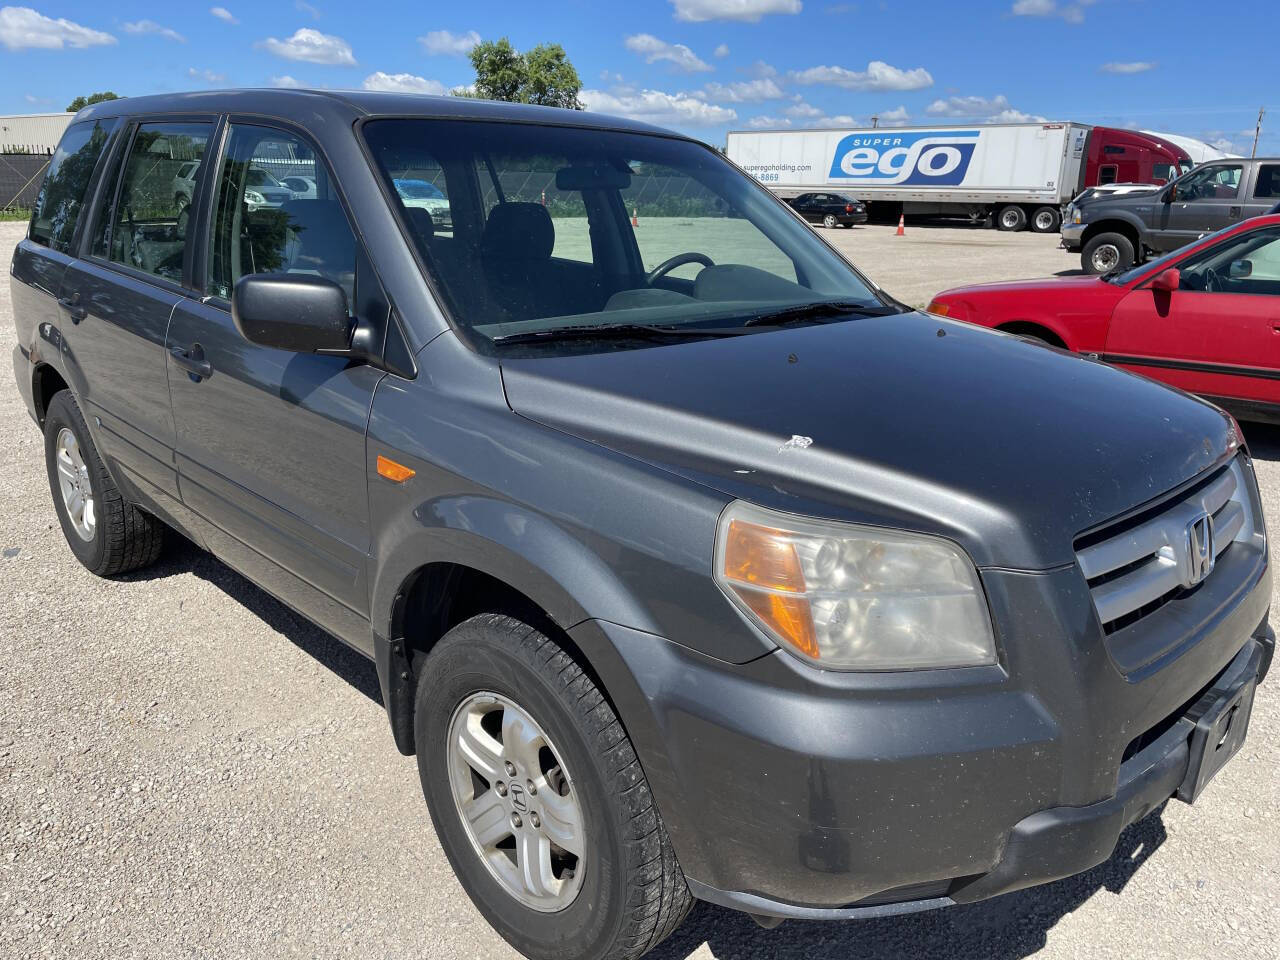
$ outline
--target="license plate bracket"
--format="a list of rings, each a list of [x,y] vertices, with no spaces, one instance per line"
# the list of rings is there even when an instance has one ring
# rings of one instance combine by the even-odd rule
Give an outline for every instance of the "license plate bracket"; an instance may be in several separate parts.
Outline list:
[[[1194,720],[1195,726],[1190,738],[1188,771],[1176,792],[1177,799],[1193,804],[1207,784],[1239,750],[1246,738],[1257,683],[1255,674],[1225,690],[1211,690],[1188,712],[1188,719]]]

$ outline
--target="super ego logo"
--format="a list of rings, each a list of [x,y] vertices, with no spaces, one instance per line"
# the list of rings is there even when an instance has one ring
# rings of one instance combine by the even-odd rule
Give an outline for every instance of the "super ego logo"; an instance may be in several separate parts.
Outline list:
[[[904,133],[884,132],[851,134],[841,139],[835,148],[829,179],[848,181],[853,180],[887,185],[904,184],[958,185],[963,181],[980,135],[977,130],[944,130]]]

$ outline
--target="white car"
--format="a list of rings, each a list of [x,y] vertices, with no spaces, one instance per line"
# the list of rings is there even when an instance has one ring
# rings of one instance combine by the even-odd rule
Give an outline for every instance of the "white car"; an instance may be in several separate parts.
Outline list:
[[[446,226],[451,224],[451,211],[448,199],[440,189],[426,180],[401,178],[392,180],[396,190],[405,206],[424,209],[430,213],[437,226]]]

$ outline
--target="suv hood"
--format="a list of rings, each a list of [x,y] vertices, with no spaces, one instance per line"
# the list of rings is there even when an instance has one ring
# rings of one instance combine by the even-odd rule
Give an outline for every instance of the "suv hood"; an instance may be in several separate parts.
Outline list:
[[[915,312],[714,340],[573,356],[502,361],[507,399],[515,413],[743,499],[798,513],[941,533],[961,543],[979,565],[1040,570],[1073,562],[1075,536],[1169,491],[1229,456],[1230,423],[1216,407],[1132,374],[996,332]]]

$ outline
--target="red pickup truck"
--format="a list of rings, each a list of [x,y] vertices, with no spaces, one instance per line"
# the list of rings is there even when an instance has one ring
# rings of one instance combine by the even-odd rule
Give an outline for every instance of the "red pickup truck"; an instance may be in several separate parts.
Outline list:
[[[1074,277],[989,284],[952,289],[938,294],[927,309],[933,313],[1026,336],[1112,363],[1214,400],[1244,419],[1280,422],[1280,214],[1246,220],[1142,266],[1097,277]]]

